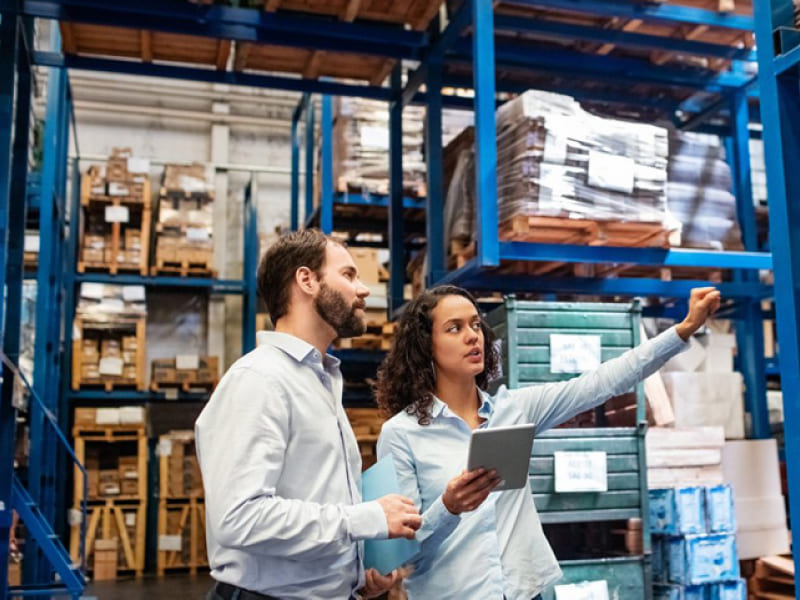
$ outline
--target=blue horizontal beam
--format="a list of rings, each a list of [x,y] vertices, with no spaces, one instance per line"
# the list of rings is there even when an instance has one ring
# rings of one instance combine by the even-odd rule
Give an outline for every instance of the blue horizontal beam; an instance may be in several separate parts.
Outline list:
[[[707,267],[731,269],[766,270],[772,269],[772,256],[768,253],[733,251],[719,251],[676,248],[669,249],[575,245],[567,244],[549,244],[522,242],[500,242],[500,257],[504,260],[575,262],[588,263],[618,263],[659,266]]]
[[[285,76],[258,75],[246,73],[221,71],[210,69],[159,64],[144,63],[126,60],[92,58],[48,52],[34,52],[34,63],[40,66],[55,67],[170,78],[293,91],[368,98],[387,101],[390,99],[390,90],[386,88],[314,80]]]
[[[504,30],[536,34],[540,38],[559,41],[573,41],[577,39],[601,43],[608,43],[623,47],[667,51],[733,60],[756,61],[756,54],[754,50],[723,44],[717,44],[664,36],[644,34],[620,30],[571,24],[548,20],[521,18],[517,16],[495,15],[495,30]]]
[[[800,46],[796,46],[784,54],[775,57],[773,64],[775,75],[779,75],[785,72],[795,68],[800,64]]]
[[[290,16],[257,10],[217,5],[203,5],[184,2],[166,2],[159,0],[118,0],[111,2],[104,0],[25,0],[22,11],[25,15],[62,21],[130,28],[274,45],[365,54],[398,58],[415,59],[419,57],[419,50],[427,45],[427,33],[410,31],[397,26],[349,23],[314,15]]]
[[[493,291],[537,293],[565,293],[599,295],[641,296],[688,297],[692,288],[710,285],[708,281],[700,280],[687,280],[663,281],[659,279],[629,278],[536,277],[504,274],[481,269],[474,259],[459,270],[451,272],[437,280],[436,284],[454,284],[470,289]],[[755,299],[772,297],[773,287],[757,283],[725,283],[713,283],[725,298],[746,298]]]
[[[601,16],[664,22],[676,24],[684,24],[703,25],[749,31],[754,31],[754,21],[752,17],[719,12],[665,3],[653,2],[643,3],[621,0],[514,0],[514,4],[593,14]]]
[[[627,84],[650,83],[683,88],[701,89],[711,93],[741,88],[751,83],[754,77],[732,72],[720,72],[695,68],[659,67],[646,60],[640,59],[602,56],[519,43],[505,43],[495,44],[496,63],[499,68],[505,67],[524,68],[528,70],[564,75],[569,72],[570,79],[575,76],[597,80]],[[450,56],[459,60],[472,61],[471,42],[467,38],[456,42]]]
[[[389,204],[389,195],[371,194],[366,195],[354,193],[347,193],[337,192],[334,196],[334,204],[382,207],[388,208]],[[403,206],[407,209],[425,209],[425,199],[413,198],[404,195],[403,200]]]
[[[141,285],[152,288],[199,288],[210,289],[211,293],[230,294],[242,293],[244,289],[244,283],[239,280],[226,280],[196,277],[176,277],[154,276],[143,277],[138,275],[128,274],[113,275],[101,273],[80,273],[75,275],[75,281],[79,283],[85,282],[124,285]]]

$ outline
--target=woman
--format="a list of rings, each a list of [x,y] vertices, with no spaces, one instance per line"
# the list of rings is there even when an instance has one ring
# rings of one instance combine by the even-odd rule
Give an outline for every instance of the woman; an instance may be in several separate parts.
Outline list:
[[[407,306],[400,320],[395,343],[378,371],[377,403],[393,417],[384,424],[378,443],[378,458],[393,455],[401,492],[420,506],[424,521],[416,536],[422,547],[405,582],[410,599],[490,599],[529,600],[560,579],[561,571],[545,537],[528,488],[489,494],[498,482],[493,472],[463,472],[472,429],[533,422],[538,434],[629,390],[686,347],[686,341],[719,306],[720,294],[713,288],[693,289],[685,321],[593,371],[569,381],[508,390],[504,386],[492,397],[484,390],[499,361],[494,349],[492,332],[481,317],[476,302],[467,291],[453,286],[440,286],[424,292]]]

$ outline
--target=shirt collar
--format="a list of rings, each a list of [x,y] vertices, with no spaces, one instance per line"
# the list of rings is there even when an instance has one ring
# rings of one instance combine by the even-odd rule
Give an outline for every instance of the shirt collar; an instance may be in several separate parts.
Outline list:
[[[272,331],[259,331],[257,334],[257,345],[269,345],[281,350],[293,358],[298,362],[303,362],[311,357],[315,360],[322,362],[326,368],[333,368],[338,367],[340,363],[339,359],[326,353],[324,362],[315,347],[309,343],[293,335],[285,333]]]
[[[492,397],[484,391],[478,388],[478,392],[481,402],[478,411],[479,416],[487,419],[493,414],[494,405]],[[446,404],[434,395],[430,411],[432,419],[441,415],[444,410],[448,408]]]

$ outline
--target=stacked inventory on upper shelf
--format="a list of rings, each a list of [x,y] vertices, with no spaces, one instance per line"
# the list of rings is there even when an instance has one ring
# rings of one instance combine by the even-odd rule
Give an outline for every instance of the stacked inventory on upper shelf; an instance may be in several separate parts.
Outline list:
[[[98,270],[115,274],[121,271],[132,271],[147,275],[151,207],[149,174],[149,161],[133,158],[130,148],[115,148],[104,166],[91,166],[82,178],[81,184],[82,232],[78,264],[78,272]]]
[[[163,184],[160,190],[155,228],[156,234],[154,275],[198,275],[215,276],[213,265],[213,207],[214,193],[204,165],[196,163],[188,166],[169,164],[165,165]]]

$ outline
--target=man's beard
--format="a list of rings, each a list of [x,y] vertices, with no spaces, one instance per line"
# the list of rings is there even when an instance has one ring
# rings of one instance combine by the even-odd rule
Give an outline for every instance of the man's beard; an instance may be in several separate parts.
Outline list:
[[[356,337],[362,335],[366,329],[366,324],[356,313],[357,308],[363,308],[363,300],[357,300],[352,306],[348,304],[342,294],[336,291],[321,281],[320,291],[314,302],[314,306],[319,316],[336,331],[337,337],[342,338]]]

